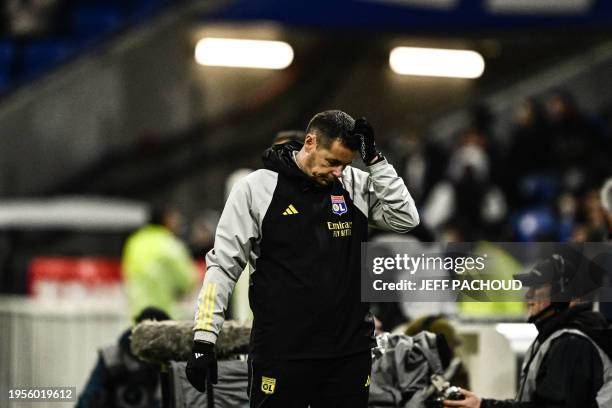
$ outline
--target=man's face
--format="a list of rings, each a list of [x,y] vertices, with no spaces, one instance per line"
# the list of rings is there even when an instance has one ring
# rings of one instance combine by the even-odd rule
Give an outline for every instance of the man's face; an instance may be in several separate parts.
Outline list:
[[[328,185],[341,176],[342,172],[353,160],[356,152],[351,150],[338,140],[333,140],[331,144],[328,148],[324,147],[316,140],[317,136],[309,134],[306,137],[304,148],[306,153],[303,171],[321,185]]]
[[[551,284],[545,284],[543,285],[529,288],[529,289],[526,295],[526,299],[528,308],[528,314],[530,317],[536,315],[547,307],[551,305]]]

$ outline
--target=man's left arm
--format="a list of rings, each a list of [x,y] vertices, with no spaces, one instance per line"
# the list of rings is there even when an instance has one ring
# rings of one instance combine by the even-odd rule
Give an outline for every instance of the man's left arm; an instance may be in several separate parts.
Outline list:
[[[368,193],[369,203],[368,208],[370,225],[400,233],[404,233],[417,226],[420,221],[415,204],[402,179],[376,148],[374,130],[365,118],[359,118],[355,123],[353,133],[360,137],[360,155],[367,168],[369,174],[368,181]]]
[[[393,166],[383,159],[381,161],[368,167],[369,176],[369,196],[370,200],[369,211],[370,224],[379,228],[401,233],[407,232],[418,225],[420,221],[416,206],[413,199],[407,189],[404,182],[397,174]]]

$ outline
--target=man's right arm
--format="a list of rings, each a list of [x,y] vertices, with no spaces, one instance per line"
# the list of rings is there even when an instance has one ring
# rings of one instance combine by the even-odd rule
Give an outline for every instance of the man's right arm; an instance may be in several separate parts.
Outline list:
[[[224,320],[231,293],[236,282],[252,257],[253,246],[259,235],[259,226],[251,210],[252,192],[246,177],[236,183],[228,198],[218,224],[215,239],[214,247],[206,256],[207,272],[198,298],[194,326],[194,340],[215,343]]]

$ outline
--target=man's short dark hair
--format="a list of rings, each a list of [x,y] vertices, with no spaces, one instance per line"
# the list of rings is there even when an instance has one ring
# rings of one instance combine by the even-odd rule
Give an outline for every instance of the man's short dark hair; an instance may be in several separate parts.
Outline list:
[[[344,112],[339,110],[328,110],[317,114],[311,119],[306,129],[306,133],[312,133],[316,135],[318,143],[325,148],[329,148],[334,140],[339,140],[348,148],[355,151],[359,149],[360,139],[352,133],[355,125],[355,121],[351,116]]]

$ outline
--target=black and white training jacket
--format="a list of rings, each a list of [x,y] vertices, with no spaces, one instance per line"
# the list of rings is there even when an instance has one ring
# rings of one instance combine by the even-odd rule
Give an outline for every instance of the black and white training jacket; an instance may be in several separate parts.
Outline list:
[[[228,198],[217,228],[214,248],[206,255],[207,273],[199,296],[195,318],[195,339],[214,343],[221,328],[234,285],[247,264],[251,265],[249,298],[254,317],[251,339],[251,356],[280,359],[325,358],[347,355],[370,349],[374,328],[367,304],[360,301],[360,265],[361,243],[367,240],[368,225],[397,232],[405,232],[419,224],[419,217],[414,202],[405,185],[392,166],[383,160],[369,167],[367,172],[348,166],[332,185],[323,187],[314,183],[297,166],[294,155],[301,147],[300,143],[293,142],[269,148],[264,154],[265,169],[255,171],[236,183]]]

